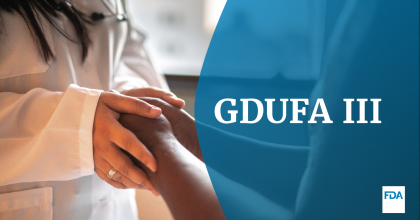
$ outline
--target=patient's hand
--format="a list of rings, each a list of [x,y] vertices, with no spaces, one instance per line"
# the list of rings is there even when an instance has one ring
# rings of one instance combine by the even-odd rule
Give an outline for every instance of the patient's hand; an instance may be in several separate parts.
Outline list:
[[[172,126],[166,117],[162,115],[155,119],[149,120],[143,117],[138,117],[134,115],[130,114],[122,114],[119,120],[122,125],[137,135],[138,139],[142,141],[147,148],[152,152],[156,150],[156,148],[162,145],[167,145],[171,146],[174,142],[178,142],[172,130]]]
[[[139,161],[132,157],[134,163],[145,171],[152,183],[161,194],[172,213],[175,219],[191,220],[200,219],[204,220],[225,219],[224,215],[219,203],[206,169],[206,165],[179,143],[172,130],[173,126],[164,114],[155,119],[151,119],[129,114],[122,114],[119,120],[122,125],[133,132],[147,147],[156,158],[158,168],[156,172],[153,172]],[[176,116],[180,122],[183,129],[182,124],[189,116],[181,111],[176,111],[170,108],[160,105],[163,109],[167,109],[167,115],[174,121]],[[194,120],[190,117],[185,128],[192,129],[195,134]],[[157,105],[158,102],[152,102]]]
[[[162,115],[155,119],[150,120],[146,118],[130,114],[122,114],[119,120],[122,125],[126,128],[134,133],[137,137],[150,150],[155,157],[159,167],[177,158],[169,158],[172,154],[178,150],[177,148],[183,148],[174,135],[172,131],[172,127],[170,123],[166,117]],[[160,181],[155,178],[161,178],[169,175],[166,174],[167,170],[163,169],[156,171],[156,175],[151,175],[150,169],[145,166],[138,160],[130,155],[129,153],[125,152],[128,156],[132,159],[133,163],[148,173],[149,178],[154,185],[158,181]]]
[[[204,162],[201,150],[199,144],[195,124],[195,120],[187,113],[183,110],[176,107],[160,99],[147,97],[140,98],[145,101],[162,109],[162,113],[169,121],[172,126],[173,133],[180,143],[193,154],[202,161]]]

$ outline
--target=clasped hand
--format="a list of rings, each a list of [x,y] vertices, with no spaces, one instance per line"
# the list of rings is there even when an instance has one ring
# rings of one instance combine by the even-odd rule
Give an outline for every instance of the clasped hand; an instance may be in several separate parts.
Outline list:
[[[161,108],[133,97],[155,97],[163,100],[178,108],[182,108],[185,104],[183,100],[179,99],[173,94],[157,88],[150,87],[131,90],[119,94],[111,92],[102,92],[98,102],[94,119],[93,130],[93,154],[95,167],[95,171],[100,178],[114,187],[119,189],[134,188],[138,189],[145,188],[151,191],[153,194],[158,195],[157,191],[148,178],[145,172],[133,164],[131,160],[122,150],[122,149],[141,162],[149,169],[154,172],[158,169],[156,159],[141,141],[129,130],[123,127],[118,121],[122,113],[134,114],[140,116],[148,118],[158,118],[162,113]],[[114,167],[117,171],[112,179],[108,179],[107,174]]]

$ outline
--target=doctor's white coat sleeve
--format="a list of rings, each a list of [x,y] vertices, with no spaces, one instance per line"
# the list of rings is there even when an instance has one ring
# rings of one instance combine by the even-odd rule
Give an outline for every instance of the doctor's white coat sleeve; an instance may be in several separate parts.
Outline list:
[[[65,92],[53,92],[40,88],[33,89],[25,94],[6,92],[0,93],[0,186],[16,183],[42,181],[57,181],[74,179],[94,173],[92,141],[92,127],[97,104],[101,91],[82,88],[71,84]]]
[[[145,38],[143,34],[132,28],[129,23],[126,42],[123,50],[121,59],[114,74],[114,81],[113,88],[120,92],[122,91],[150,86],[158,87],[163,89],[169,91],[169,88],[163,75],[156,72],[146,52],[143,44]]]

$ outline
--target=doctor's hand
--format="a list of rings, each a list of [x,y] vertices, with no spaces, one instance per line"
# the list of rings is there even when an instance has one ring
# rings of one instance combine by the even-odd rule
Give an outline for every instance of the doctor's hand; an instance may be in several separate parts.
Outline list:
[[[174,94],[172,93],[159,88],[153,87],[143,87],[145,88],[140,88],[136,89],[128,90],[121,92],[123,94],[128,96],[137,97],[152,97],[161,99],[166,102],[170,104],[179,108],[183,108],[185,106],[185,102]]]
[[[158,118],[161,114],[161,109],[146,102],[135,98],[110,92],[102,92],[97,105],[94,121],[93,130],[93,154],[95,167],[95,171],[100,178],[116,188],[122,189],[129,188],[145,188],[151,190],[155,195],[159,194],[148,178],[144,171],[134,165],[132,161],[121,149],[127,152],[147,166],[154,173],[157,169],[157,163],[154,156],[132,132],[122,126],[118,121],[120,117],[121,113],[128,113],[150,118]],[[114,168],[116,172],[111,179],[106,175]]]

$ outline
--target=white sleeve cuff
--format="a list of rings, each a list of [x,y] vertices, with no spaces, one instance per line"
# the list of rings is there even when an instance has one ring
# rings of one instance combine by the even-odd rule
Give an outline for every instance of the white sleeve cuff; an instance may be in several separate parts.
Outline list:
[[[79,100],[83,102],[82,112],[79,126],[79,141],[80,169],[80,176],[92,175],[94,172],[93,149],[93,126],[96,109],[99,98],[102,91],[101,90],[89,89],[80,87],[76,85],[72,84],[67,90],[65,95],[73,96],[81,99]]]

